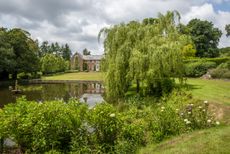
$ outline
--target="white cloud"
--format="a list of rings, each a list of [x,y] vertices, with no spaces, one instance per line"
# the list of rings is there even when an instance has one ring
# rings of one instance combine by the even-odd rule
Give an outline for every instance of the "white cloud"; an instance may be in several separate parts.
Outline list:
[[[81,51],[85,48],[92,50],[94,54],[98,54],[102,53],[102,45],[97,43],[97,36],[100,29],[106,27],[123,22],[127,22],[131,20],[141,20],[147,17],[156,17],[159,12],[164,13],[169,10],[178,10],[181,14],[182,18],[182,22],[186,23],[193,18],[199,18],[203,20],[210,20],[223,31],[225,24],[230,21],[230,8],[228,12],[220,11],[216,11],[213,7],[213,5],[222,3],[230,0],[195,0],[191,1],[185,0],[83,0],[45,0],[37,1],[23,0],[23,2],[19,0],[0,0],[0,25],[9,28],[16,27],[20,27],[30,32],[34,38],[37,38],[40,42],[45,40],[70,44],[72,51]],[[220,46],[230,46],[229,39],[223,36],[221,39]]]

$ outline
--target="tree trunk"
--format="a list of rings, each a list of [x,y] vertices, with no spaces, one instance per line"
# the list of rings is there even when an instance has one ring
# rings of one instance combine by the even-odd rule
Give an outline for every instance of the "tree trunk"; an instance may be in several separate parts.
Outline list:
[[[17,79],[17,72],[14,72],[12,75],[12,79],[15,80]]]

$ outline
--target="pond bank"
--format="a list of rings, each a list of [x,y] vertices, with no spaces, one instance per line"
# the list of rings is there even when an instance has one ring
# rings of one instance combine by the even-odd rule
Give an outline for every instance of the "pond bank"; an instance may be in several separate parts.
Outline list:
[[[34,79],[32,80],[27,80],[28,83],[33,83],[42,84],[57,83],[102,83],[102,81],[100,80],[46,80],[38,79]]]

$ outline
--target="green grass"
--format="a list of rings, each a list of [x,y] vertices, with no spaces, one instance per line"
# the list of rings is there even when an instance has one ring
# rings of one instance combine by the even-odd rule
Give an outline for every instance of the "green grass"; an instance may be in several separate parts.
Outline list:
[[[211,102],[216,103],[228,105],[230,105],[230,81],[220,80],[213,80],[195,79],[190,78],[187,80],[187,84],[188,83],[192,93],[195,98],[203,100],[207,100]]]
[[[220,154],[225,154],[229,153],[230,149],[230,81],[220,80],[209,80],[188,78],[187,82],[192,93],[195,98],[202,100],[207,100],[212,103],[210,105],[210,110],[216,113],[217,118],[227,126],[223,127],[218,127],[209,129],[201,130],[193,132],[176,137],[170,139],[158,144],[151,144],[146,147],[140,149],[139,154],[175,154],[173,153],[181,154],[217,154],[222,153]]]
[[[58,75],[48,76],[42,77],[43,80],[94,80],[101,81],[103,78],[103,74],[99,72],[78,72],[76,73],[66,73]]]
[[[230,152],[230,126],[226,126],[228,127],[219,127],[203,130],[192,132],[191,133],[182,135],[169,140],[163,142],[159,144],[155,144],[149,145],[147,147],[140,149],[139,153],[142,154],[221,154],[226,154]]]

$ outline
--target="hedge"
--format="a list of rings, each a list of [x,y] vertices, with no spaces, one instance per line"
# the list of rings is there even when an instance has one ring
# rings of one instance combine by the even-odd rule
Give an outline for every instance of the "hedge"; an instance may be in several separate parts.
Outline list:
[[[204,61],[207,62],[214,62],[218,65],[224,63],[228,61],[230,61],[230,57],[225,57],[221,58],[199,58],[187,59],[183,61],[186,63],[191,63]]]

